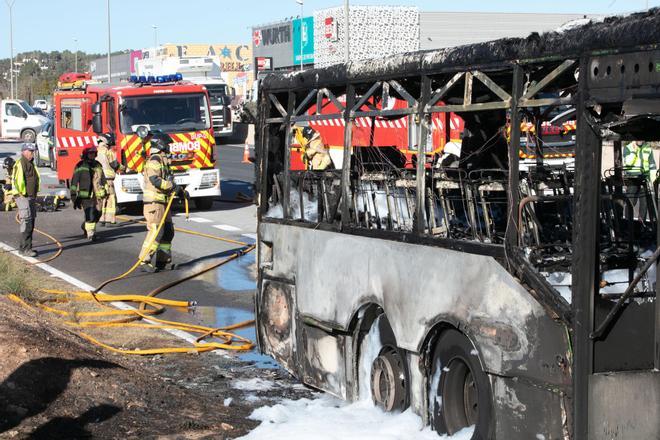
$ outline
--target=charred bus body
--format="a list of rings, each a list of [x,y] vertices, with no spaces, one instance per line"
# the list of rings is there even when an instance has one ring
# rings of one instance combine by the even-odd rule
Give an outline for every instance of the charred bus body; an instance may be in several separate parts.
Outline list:
[[[660,321],[657,304],[657,186],[647,175],[622,165],[622,145],[634,140],[658,141],[660,130],[660,10],[611,19],[568,31],[421,53],[266,78],[260,91],[257,152],[259,201],[257,318],[259,346],[305,383],[348,400],[369,397],[386,410],[411,408],[438,431],[452,433],[474,424],[477,439],[565,439],[658,438],[660,430]],[[520,168],[521,118],[540,125],[566,107],[577,115],[576,163],[544,164],[541,138],[536,140],[536,165]],[[343,155],[322,169],[291,170],[292,132],[309,121],[332,121],[345,127]],[[419,151],[412,170],[384,147],[354,146],[352,136],[355,118],[389,121],[405,119],[410,131],[410,149]],[[430,122],[440,113],[457,113],[465,122],[461,148],[454,161],[426,154]],[[390,95],[407,102],[405,108],[387,109]],[[332,101],[338,112],[323,113],[322,102]]]

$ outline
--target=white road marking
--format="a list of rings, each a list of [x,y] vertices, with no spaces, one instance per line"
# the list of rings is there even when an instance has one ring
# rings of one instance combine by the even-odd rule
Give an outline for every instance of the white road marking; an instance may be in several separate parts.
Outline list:
[[[199,217],[190,217],[189,220],[190,221],[198,223],[210,223],[213,221],[208,219]]]
[[[0,241],[0,248],[11,253],[16,256],[25,260],[33,264],[43,270],[51,274],[51,276],[59,278],[68,283],[82,290],[92,292],[94,287],[45,263],[41,263],[35,258],[23,256],[14,248]],[[197,337],[187,332],[175,329],[162,329],[162,330],[191,344],[195,345]],[[122,302],[111,302],[110,304],[115,307],[122,310],[136,310],[138,309]],[[229,358],[230,356],[218,350],[212,350],[211,353]],[[152,324],[159,325],[156,322],[143,318],[143,321]],[[102,291],[97,293],[106,293]]]
[[[241,231],[241,228],[239,228],[234,226],[222,224],[217,224],[219,225],[213,225],[213,227],[218,229],[226,231],[233,232]]]

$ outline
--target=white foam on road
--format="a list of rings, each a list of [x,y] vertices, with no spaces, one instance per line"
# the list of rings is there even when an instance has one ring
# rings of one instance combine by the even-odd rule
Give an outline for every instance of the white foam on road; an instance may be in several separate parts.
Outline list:
[[[272,381],[259,378],[250,378],[252,379],[240,380],[236,380],[232,383],[232,387],[236,389],[242,390],[255,391],[266,391],[275,388],[276,384]]]
[[[214,227],[214,228],[230,232],[234,232],[241,231],[241,228],[236,227],[234,226],[223,224],[217,224],[212,226]]]
[[[428,426],[424,427],[421,419],[409,409],[402,413],[386,413],[376,407],[369,401],[361,401],[350,404],[327,395],[322,395],[315,399],[285,400],[275,405],[258,408],[248,417],[263,423],[241,439],[246,440],[284,439],[291,440],[306,440],[312,438],[316,440],[407,440],[415,439],[428,440],[470,440],[473,433],[473,428],[466,428],[452,436],[440,436]]]
[[[241,236],[252,239],[256,241],[257,237],[257,235],[253,233],[250,233],[246,234],[241,234]]]

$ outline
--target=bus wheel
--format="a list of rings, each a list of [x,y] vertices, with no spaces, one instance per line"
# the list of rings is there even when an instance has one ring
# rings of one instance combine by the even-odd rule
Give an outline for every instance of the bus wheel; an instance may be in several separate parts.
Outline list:
[[[372,398],[375,404],[387,412],[405,410],[407,406],[407,392],[406,373],[403,365],[403,361],[397,349],[389,346],[382,349],[380,354],[374,361],[372,365],[371,376],[371,382]]]
[[[477,352],[467,337],[454,329],[443,332],[436,344],[433,358],[431,387],[429,393],[432,422],[436,431],[441,434],[454,434],[465,427],[474,426],[473,440],[490,439],[492,412],[492,395],[488,378],[481,367]]]

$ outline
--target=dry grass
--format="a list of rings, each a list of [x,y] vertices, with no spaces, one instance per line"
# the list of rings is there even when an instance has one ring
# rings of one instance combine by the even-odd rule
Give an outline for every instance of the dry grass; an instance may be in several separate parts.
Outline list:
[[[35,292],[38,288],[38,284],[32,275],[29,267],[19,260],[3,252],[0,256],[0,294],[8,294],[12,293],[27,300],[32,300],[35,296]]]

